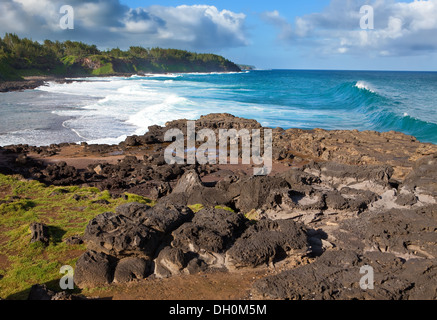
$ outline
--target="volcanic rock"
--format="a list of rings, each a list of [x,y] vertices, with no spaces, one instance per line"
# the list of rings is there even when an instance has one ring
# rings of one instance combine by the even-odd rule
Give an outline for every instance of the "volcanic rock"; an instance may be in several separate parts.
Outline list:
[[[414,166],[413,170],[406,178],[403,183],[403,186],[409,190],[413,190],[420,194],[431,196],[435,199],[437,199],[437,152],[436,154],[423,158],[416,162]]]
[[[353,251],[328,251],[321,257],[311,264],[285,271],[277,275],[267,277],[258,281],[254,284],[252,292],[255,298],[301,300],[349,300],[353,299],[368,300],[382,300],[418,299],[425,298],[434,300],[437,296],[437,271],[431,266],[435,265],[435,261],[415,260],[405,261],[390,254],[371,252],[361,255]],[[374,273],[373,289],[366,289],[361,287],[360,282],[363,276],[362,267],[371,267]]]
[[[80,288],[91,288],[105,285],[109,284],[113,281],[114,275],[115,259],[103,253],[99,253],[94,251],[87,251],[77,260],[76,267],[74,277],[74,281],[76,285]]]
[[[83,238],[87,245],[88,249],[118,257],[134,255],[148,259],[153,259],[155,251],[163,237],[162,233],[139,223],[123,215],[112,213],[105,213],[98,216],[89,223],[87,227]]]
[[[184,224],[172,233],[173,237],[172,246],[187,251],[195,252],[206,251],[216,253],[222,253],[232,245],[235,240],[244,230],[246,226],[246,221],[243,215],[220,209],[203,209],[194,216],[193,221]]]
[[[145,279],[149,273],[150,269],[150,261],[145,260],[140,258],[133,257],[129,257],[123,259],[118,262],[115,269],[114,278],[114,283],[123,283],[130,282],[136,279]]]
[[[155,262],[155,275],[159,278],[166,278],[171,276],[180,275],[185,267],[186,266],[184,253],[181,249],[169,247],[166,247],[162,250],[161,250]]]
[[[64,291],[58,292],[48,289],[46,285],[45,284],[41,285],[37,284],[32,286],[29,293],[28,298],[27,300],[42,301],[55,300],[59,301],[60,300],[64,301],[79,300],[85,300],[87,299],[76,295],[74,295],[70,294]]]
[[[275,221],[267,220],[263,220],[248,228],[227,253],[227,264],[236,267],[255,267],[275,261],[275,259],[279,259],[283,258],[292,251],[296,252],[305,253],[307,246],[307,240],[306,231],[302,224],[298,224],[290,220],[279,220]]]
[[[49,243],[49,230],[47,226],[43,224],[39,223],[32,223],[29,228],[30,228],[31,234],[31,243],[40,242],[46,245]]]

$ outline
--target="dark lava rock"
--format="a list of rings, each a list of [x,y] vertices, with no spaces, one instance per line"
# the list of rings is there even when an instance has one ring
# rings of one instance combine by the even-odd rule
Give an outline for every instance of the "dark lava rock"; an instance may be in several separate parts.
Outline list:
[[[93,204],[105,205],[109,205],[111,203],[107,200],[105,199],[102,199],[98,200],[92,201]]]
[[[252,292],[256,298],[272,299],[307,300],[349,300],[353,299],[366,300],[383,300],[432,299],[437,298],[437,277],[436,260],[412,260],[406,261],[388,253],[372,252],[361,255],[355,252],[346,250],[328,251],[318,259],[314,263],[283,272],[277,275],[267,277],[258,281],[254,284]],[[364,274],[360,272],[363,266],[372,266],[374,273],[374,288],[365,290],[359,284]]]
[[[319,184],[321,181],[319,177],[313,175],[303,171],[304,170],[298,169],[292,169],[288,171],[279,175],[283,178],[292,186],[294,187],[297,185],[306,185]]]
[[[43,224],[39,223],[33,223],[30,225],[31,237],[31,243],[40,242],[46,245],[49,243],[49,230],[47,226]]]
[[[60,162],[56,164],[51,164],[46,167],[42,172],[44,176],[43,180],[44,182],[56,185],[72,185],[77,184],[80,180],[80,176],[77,171],[75,167],[69,166],[64,162]]]
[[[147,205],[138,203],[128,203],[118,206],[116,209],[116,213],[119,215],[123,216],[132,220],[136,220],[139,221],[143,219],[146,214],[147,211],[151,210],[151,207]]]
[[[30,289],[29,295],[26,300],[41,301],[46,301],[51,300],[62,301],[83,300],[87,300],[86,298],[68,293],[65,291],[56,292],[47,288],[46,284],[34,284]]]
[[[66,239],[65,238],[65,243],[68,245],[80,245],[84,243],[84,242],[82,238],[78,236],[72,236],[70,237]]]
[[[204,261],[202,259],[196,258],[194,258],[188,262],[186,269],[190,275],[196,274],[206,271],[208,268],[208,264]]]
[[[98,144],[100,145],[95,144],[87,145],[89,144],[84,144],[85,148],[86,151],[92,153],[102,155],[102,154],[106,154],[112,152],[116,149],[116,146],[112,146],[104,144]]]
[[[297,208],[301,210],[322,210],[326,208],[326,204],[325,199],[326,195],[323,192],[314,190],[310,190],[305,192],[296,191],[292,190],[288,192],[288,196],[292,201],[291,208]],[[280,201],[284,201],[282,198]]]
[[[28,300],[36,300],[43,301],[52,300],[52,298],[55,294],[55,292],[49,289],[48,289],[46,285],[41,285],[37,284],[32,286],[29,293]]]
[[[201,250],[205,250],[210,252],[221,253],[231,246],[235,240],[244,230],[246,226],[246,220],[243,215],[230,212],[225,210],[217,209],[203,209],[194,216],[193,221],[184,224],[172,234],[174,238],[172,246],[187,251],[197,252]]]
[[[159,199],[170,194],[172,189],[171,188],[169,183],[167,182],[158,181],[152,180],[154,181],[147,181],[143,183],[136,187],[131,188],[129,191],[130,193],[139,194],[146,196],[152,199]]]
[[[227,260],[230,265],[234,267],[255,267],[272,262],[272,261],[286,257],[289,252],[296,252],[305,253],[307,246],[307,241],[306,230],[303,225],[290,220],[279,220],[275,221],[267,220],[263,220],[247,229],[241,237],[236,241],[234,245],[227,253]]]
[[[141,224],[125,216],[112,213],[105,213],[98,216],[89,223],[85,232],[84,239],[87,244],[88,249],[114,256],[126,256],[135,255],[146,258],[152,259],[157,248],[163,236],[162,233]]]
[[[166,205],[171,206],[169,205],[185,206],[189,205],[189,203],[188,199],[189,195],[182,193],[173,193],[171,194],[166,196],[160,199],[159,200],[159,204],[162,205]]]
[[[403,186],[404,186],[411,190],[416,190],[420,193],[426,194],[437,198],[437,152],[436,154],[423,158],[417,161],[414,166],[413,171],[408,175],[404,181]]]
[[[194,215],[193,211],[187,207],[176,206],[172,205],[160,205],[158,204],[149,211],[142,223],[147,226],[156,230],[160,231],[164,233],[169,233],[173,231],[179,227],[184,223],[192,219]]]
[[[148,227],[164,233],[169,233],[176,229],[185,222],[191,220],[194,214],[188,207],[177,206],[168,204],[158,204],[152,208],[136,203],[130,203],[118,207],[116,210],[117,214],[127,217],[139,223]]]
[[[141,145],[142,144],[138,136],[134,135],[135,136],[131,136],[127,137],[125,141],[124,142],[124,146],[128,147],[132,147]]]
[[[64,291],[58,292],[48,289],[46,285],[41,285],[37,284],[32,286],[30,291],[29,293],[28,300],[39,301],[46,301],[50,300],[63,301],[82,300],[86,300],[86,298],[75,295],[70,294]]]
[[[437,205],[434,205],[411,210],[395,209],[369,214],[364,217],[366,223],[357,231],[363,233],[363,237],[368,241],[368,246],[377,248],[381,251],[395,252],[401,254],[414,254],[420,257],[427,258],[437,258],[437,239],[436,235],[437,225]],[[353,230],[352,225],[349,229]]]
[[[294,269],[285,271],[277,275],[267,277],[256,282],[253,287],[253,294],[258,298],[271,299],[308,300],[315,299],[320,300],[331,299],[342,290],[346,290],[351,288],[354,282],[359,283],[360,279],[359,266],[358,268],[359,256],[351,252],[338,251],[334,252],[327,252],[323,255],[327,258],[322,262],[316,261],[315,263]],[[355,270],[355,274],[352,274],[351,270]],[[329,262],[328,266],[323,262]]]
[[[162,250],[161,250],[155,262],[155,275],[159,278],[165,278],[176,275],[180,275],[182,271],[185,267],[185,258],[184,253],[181,249],[169,247],[166,247]]]
[[[350,207],[348,199],[344,198],[341,193],[335,190],[334,191],[330,191],[325,194],[325,200],[327,208],[333,209],[336,210],[345,210],[350,208]]]
[[[360,213],[367,209],[370,204],[378,200],[379,196],[375,193],[371,191],[367,190],[359,190],[347,187],[345,187],[340,190],[341,196],[344,200],[340,199],[339,198],[340,202],[330,197],[337,192],[332,193],[328,193],[325,200],[329,208],[336,209],[344,210],[345,209]]]
[[[418,201],[417,197],[412,193],[401,193],[397,198],[395,202],[397,205],[404,206],[411,206],[415,205]]]
[[[52,299],[50,300],[57,301],[67,301],[84,300],[90,300],[85,297],[70,294],[64,291],[62,291],[57,293],[52,297]]]
[[[388,184],[395,170],[390,166],[371,166],[373,165],[355,166],[332,162],[318,163],[312,162],[304,167],[305,172],[309,173],[319,178],[323,181],[328,182],[335,186],[339,184],[343,184],[347,181],[350,183],[356,183],[366,181],[371,181],[384,186]]]
[[[86,229],[84,237],[89,249],[104,253],[118,257],[123,257],[133,255],[150,259],[154,258],[155,252],[166,234],[170,233],[174,230],[193,217],[193,213],[189,208],[170,205],[160,204],[152,208],[148,206],[137,203],[130,203],[118,207],[115,213],[106,213],[98,216],[89,223]]]
[[[19,81],[4,81],[0,82],[0,92],[23,91],[21,90],[34,89],[44,85],[44,81],[42,80],[21,80]]]
[[[201,204],[208,207],[214,207],[220,205],[226,206],[230,204],[232,199],[232,195],[228,195],[226,191],[218,188],[210,187],[205,187],[202,183],[198,173],[194,170],[189,170],[180,178],[169,199],[164,200],[166,203],[173,202],[178,204],[189,205]]]
[[[266,204],[266,200],[271,193],[275,193],[283,190],[287,191],[290,187],[286,180],[277,177],[260,176],[256,177],[251,177],[247,179],[243,179],[229,187],[228,191],[231,195],[230,196],[239,197],[235,204],[236,208],[243,212],[248,212],[254,209],[258,209],[262,207]]]
[[[133,257],[129,257],[123,259],[119,261],[115,269],[114,282],[119,283],[124,283],[132,281],[136,279],[142,279],[146,278],[150,271],[150,261],[145,260],[140,258]]]
[[[28,162],[29,158],[24,154],[19,154],[15,160],[15,163],[19,166],[24,166],[28,164]]]
[[[188,194],[199,188],[203,187],[203,185],[198,174],[195,170],[191,170],[187,172],[179,179],[179,180],[176,186],[173,190],[173,193],[183,193]]]
[[[76,285],[80,288],[91,288],[99,286],[103,286],[109,284],[113,281],[115,263],[114,259],[107,255],[103,253],[99,253],[94,251],[87,251],[77,260],[76,267],[74,277],[74,281]]]
[[[262,126],[255,120],[236,117],[230,114],[224,113],[220,114],[210,114],[200,117],[200,119],[196,120],[196,130],[207,128],[212,130],[216,132],[220,129],[234,129],[238,130],[245,129],[260,129]],[[186,132],[187,120],[185,119],[167,122],[165,128],[159,128],[153,129],[161,133],[173,128],[182,130],[182,132]]]

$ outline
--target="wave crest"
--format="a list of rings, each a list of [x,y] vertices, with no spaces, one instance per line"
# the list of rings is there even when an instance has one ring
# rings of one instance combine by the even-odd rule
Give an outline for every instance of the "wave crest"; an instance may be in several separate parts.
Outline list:
[[[373,93],[376,93],[375,89],[368,83],[364,81],[357,81],[355,85],[355,87],[361,90],[366,90]]]

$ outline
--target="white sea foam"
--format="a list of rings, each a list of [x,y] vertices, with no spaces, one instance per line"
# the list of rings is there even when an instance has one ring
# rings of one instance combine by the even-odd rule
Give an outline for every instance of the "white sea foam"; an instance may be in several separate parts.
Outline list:
[[[316,113],[321,117],[327,118],[331,115],[325,111],[304,110],[289,106],[285,109],[279,106],[245,102],[233,99],[233,95],[238,91],[252,92],[253,88],[241,88],[231,83],[224,83],[208,81],[198,81],[189,74],[178,74],[154,75],[150,74],[145,76],[138,75],[127,78],[117,77],[110,77],[79,79],[69,84],[50,83],[46,86],[38,88],[39,91],[55,94],[66,94],[70,101],[77,101],[77,105],[71,105],[67,108],[60,108],[50,111],[54,114],[71,118],[63,122],[63,127],[67,129],[76,140],[94,143],[115,144],[125,140],[126,136],[135,134],[140,135],[146,133],[150,125],[164,125],[169,121],[179,119],[196,119],[205,114],[225,112],[249,118],[263,118],[264,124],[277,121],[270,121],[279,117],[286,119],[292,118],[296,122],[310,127],[312,123],[304,123],[305,119]],[[358,82],[357,87],[369,90],[370,86],[363,82]],[[289,124],[285,121],[278,123],[286,128]],[[195,72],[195,76],[203,75]],[[87,105],[82,104],[86,99]]]
[[[4,134],[0,134],[0,141],[2,146],[10,145],[27,144],[31,145],[36,146],[48,145],[54,143],[61,143],[67,141],[69,141],[74,138],[74,134],[68,131],[64,132],[59,132],[55,137],[52,132],[48,130],[24,129],[23,130],[13,131]]]
[[[376,92],[372,85],[367,82],[363,81],[358,81],[355,86],[356,87],[359,89],[364,90],[366,90],[370,92],[374,93]]]
[[[126,139],[126,135],[137,134],[143,134],[147,132],[149,126],[156,124],[163,125],[168,121],[184,118],[195,118],[200,116],[202,109],[195,103],[179,95],[173,86],[174,82],[170,80],[163,81],[151,79],[147,77],[136,77],[130,80],[119,78],[94,78],[67,84],[51,83],[47,86],[37,89],[42,91],[95,98],[94,103],[79,107],[52,111],[52,113],[61,116],[73,117],[63,123],[64,127],[70,129],[80,140],[90,143],[118,143]],[[177,75],[165,75],[176,79]]]

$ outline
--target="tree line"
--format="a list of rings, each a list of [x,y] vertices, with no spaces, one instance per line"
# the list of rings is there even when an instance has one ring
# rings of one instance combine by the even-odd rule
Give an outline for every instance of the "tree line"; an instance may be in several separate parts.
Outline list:
[[[116,48],[103,51],[98,49],[96,45],[91,45],[78,41],[72,41],[68,40],[63,42],[46,40],[42,43],[26,38],[20,38],[15,34],[7,33],[2,39],[0,36],[0,78],[6,79],[12,68],[20,74],[22,70],[37,70],[43,73],[57,72],[62,73],[71,73],[86,72],[89,67],[83,64],[84,58],[89,58],[102,64],[112,63],[114,67],[109,69],[115,74],[117,67],[123,66],[121,70],[159,71],[160,67],[164,71],[182,69],[179,71],[207,71],[205,69],[211,69],[211,71],[238,71],[238,66],[221,56],[213,54],[199,54],[183,50],[156,48],[145,48],[138,46],[131,46],[127,51]]]

